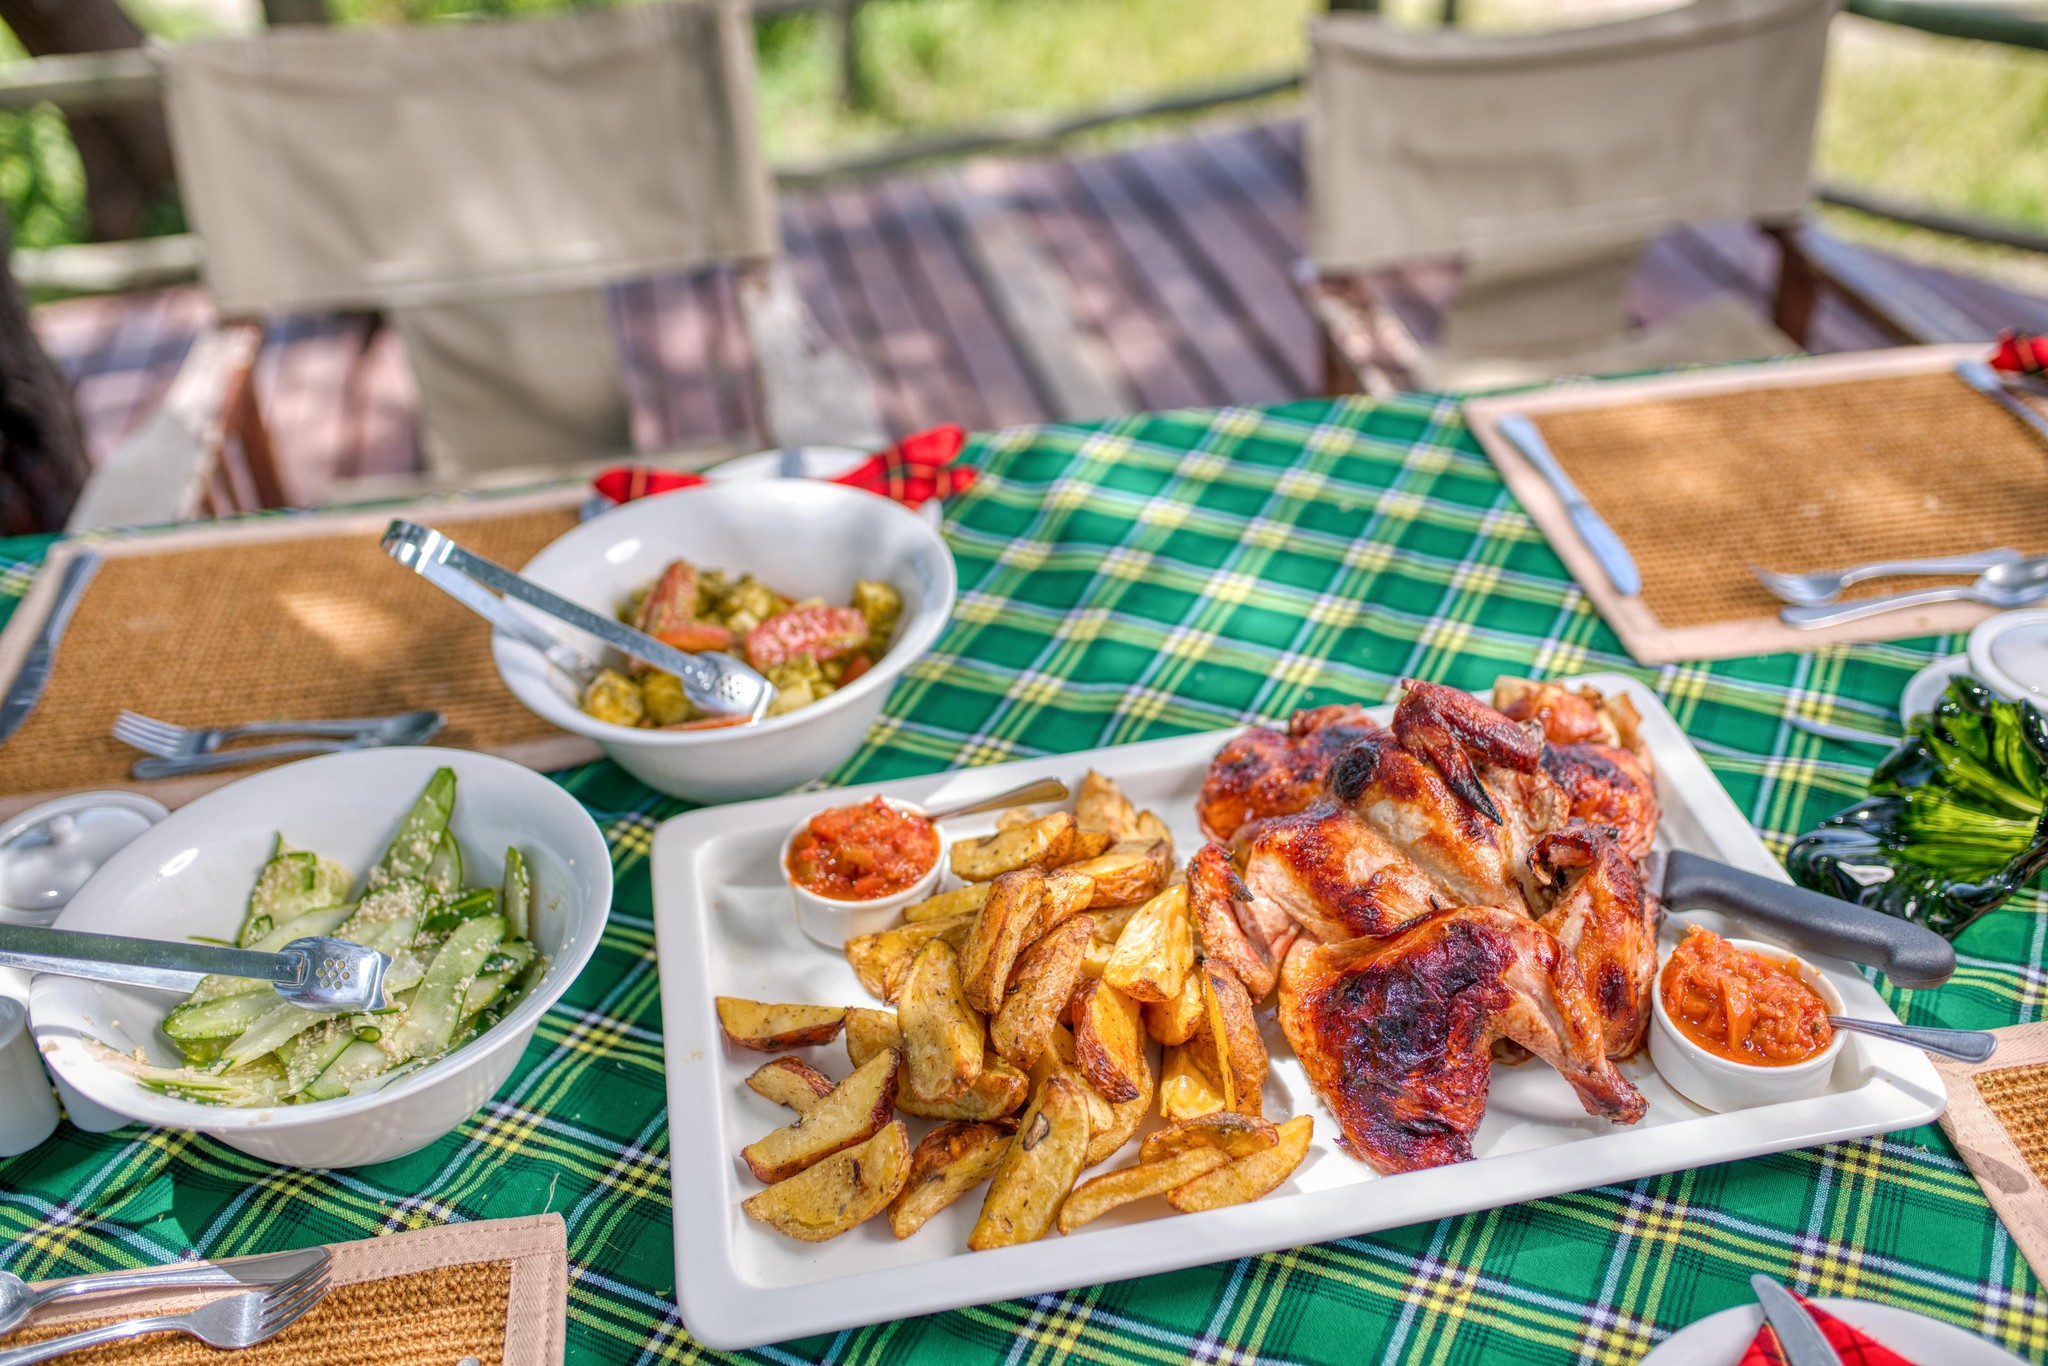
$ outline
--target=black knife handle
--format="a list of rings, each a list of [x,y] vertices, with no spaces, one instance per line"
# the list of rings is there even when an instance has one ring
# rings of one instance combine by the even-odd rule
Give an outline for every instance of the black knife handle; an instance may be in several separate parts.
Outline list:
[[[1938,986],[1951,976],[1956,966],[1954,947],[1940,935],[1920,925],[1727,865],[1689,852],[1676,851],[1668,855],[1662,893],[1667,912],[1681,915],[1688,909],[1714,910],[1771,930],[1801,948],[1877,967],[1899,986],[1914,989]]]

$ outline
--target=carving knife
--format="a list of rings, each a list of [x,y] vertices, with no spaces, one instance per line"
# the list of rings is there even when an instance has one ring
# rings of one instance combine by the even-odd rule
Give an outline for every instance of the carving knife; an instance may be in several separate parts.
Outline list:
[[[75,608],[100,564],[99,553],[87,550],[74,555],[65,570],[57,596],[3,702],[0,702],[0,743],[11,737],[37,704],[48,681],[57,648]]]
[[[1899,986],[1917,989],[1939,985],[1951,976],[1957,963],[1951,942],[1922,925],[1684,851],[1657,851],[1644,860],[1644,886],[1659,896],[1665,913],[1681,915],[1689,911],[1710,910],[1730,915],[1806,951],[1877,967]]]
[[[1752,1289],[1757,1296],[1765,1320],[1775,1332],[1790,1366],[1843,1366],[1842,1361],[1815,1320],[1787,1289],[1768,1275],[1757,1273],[1750,1278]]]
[[[1496,429],[1520,451],[1560,498],[1573,525],[1617,591],[1632,596],[1641,592],[1640,572],[1624,544],[1573,483],[1557,461],[1534,422],[1521,413],[1508,413],[1497,418]]]

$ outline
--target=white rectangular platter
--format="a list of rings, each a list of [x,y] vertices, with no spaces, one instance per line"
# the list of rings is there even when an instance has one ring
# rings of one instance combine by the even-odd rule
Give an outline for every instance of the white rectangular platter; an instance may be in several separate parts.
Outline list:
[[[760,1189],[738,1156],[741,1148],[792,1118],[743,1084],[765,1057],[726,1044],[712,1002],[720,994],[772,1001],[875,1006],[842,958],[801,935],[777,861],[788,831],[818,810],[879,792],[939,807],[1050,774],[1074,787],[1091,766],[1115,778],[1137,804],[1169,821],[1180,859],[1200,846],[1193,805],[1209,761],[1231,732],[1212,733],[692,812],[663,824],[653,843],[653,886],[668,1086],[678,1302],[686,1327],[707,1347],[735,1349],[980,1303],[1118,1280],[1390,1228],[1600,1185],[1907,1127],[1934,1119],[1945,1105],[1942,1081],[1924,1054],[1904,1046],[1852,1035],[1824,1097],[1719,1115],[1696,1108],[1660,1081],[1645,1051],[1621,1067],[1649,1100],[1647,1118],[1630,1128],[1587,1117],[1560,1076],[1540,1063],[1494,1068],[1489,1106],[1469,1163],[1384,1178],[1336,1148],[1336,1126],[1319,1107],[1268,1006],[1262,1013],[1273,1062],[1263,1101],[1269,1119],[1315,1114],[1311,1154],[1287,1183],[1255,1203],[1190,1215],[1171,1214],[1160,1200],[1140,1201],[1064,1237],[977,1254],[964,1247],[982,1198],[974,1191],[901,1243],[878,1217],[825,1244],[798,1243],[744,1216],[739,1202]],[[1664,813],[1659,846],[1689,849],[1780,880],[1784,874],[1660,702],[1642,685],[1615,674],[1573,680],[1631,696],[1642,714]],[[1806,954],[1833,979],[1854,1016],[1895,1018],[1852,964]],[[1663,931],[1667,948],[1690,922],[1731,929],[1720,917],[1672,906]],[[842,1044],[800,1051],[835,1080],[851,1071]],[[992,831],[993,814],[947,823],[948,840]],[[1110,1170],[1134,1160],[1136,1141],[1092,1171]],[[930,1123],[909,1119],[913,1144]]]

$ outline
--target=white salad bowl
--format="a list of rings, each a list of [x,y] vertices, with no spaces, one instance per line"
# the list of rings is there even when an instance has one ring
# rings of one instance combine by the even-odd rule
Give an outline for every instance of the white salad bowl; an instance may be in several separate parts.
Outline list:
[[[607,616],[679,556],[703,568],[753,574],[787,596],[846,604],[858,579],[885,580],[903,595],[905,609],[886,650],[866,674],[816,703],[749,725],[690,731],[639,729],[601,721],[580,710],[576,686],[532,649],[498,634],[493,637],[493,655],[504,683],[523,704],[559,728],[590,738],[634,777],[670,795],[708,804],[776,794],[820,776],[847,758],[862,742],[898,676],[933,644],[950,615],[957,587],[953,559],[943,539],[926,520],[891,499],[843,486],[803,479],[705,485],[629,502],[581,524],[544,548],[520,571],[534,583]],[[618,659],[594,638],[537,617],[593,659]]]
[[[541,981],[503,1020],[451,1054],[370,1093],[302,1104],[242,1109],[203,1104],[153,1093],[88,1045],[94,1040],[174,1067],[181,1059],[159,1027],[184,994],[42,974],[31,984],[31,1023],[39,1046],[56,1074],[93,1102],[147,1125],[202,1132],[259,1159],[295,1168],[352,1167],[396,1158],[432,1143],[475,1114],[504,1083],[545,1013],[589,961],[607,920],[612,891],[611,864],[603,836],[583,806],[547,777],[497,757],[443,748],[393,748],[322,756],[265,771],[198,798],[132,841],[96,872],[53,923],[61,929],[170,940],[202,936],[232,940],[275,837],[347,865],[359,879],[380,858],[404,815],[437,767],[453,768],[458,783],[451,828],[461,844],[470,884],[495,885],[507,847],[519,847],[534,886],[530,936],[549,964]]]

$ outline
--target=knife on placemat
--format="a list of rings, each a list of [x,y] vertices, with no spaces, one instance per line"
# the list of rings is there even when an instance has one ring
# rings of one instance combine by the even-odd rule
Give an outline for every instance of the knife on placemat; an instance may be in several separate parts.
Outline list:
[[[1519,450],[1559,497],[1571,522],[1617,591],[1632,596],[1640,592],[1641,580],[1637,565],[1621,540],[1576,487],[1556,459],[1534,422],[1521,413],[1507,413],[1496,418],[1496,429]]]
[[[0,707],[0,743],[11,737],[37,704],[48,681],[57,648],[75,608],[99,566],[101,556],[95,551],[80,551],[68,563],[56,597]]]
[[[1766,1321],[1776,1334],[1789,1366],[1843,1366],[1842,1359],[1829,1342],[1819,1325],[1788,1289],[1767,1275],[1758,1272],[1749,1279]]]

